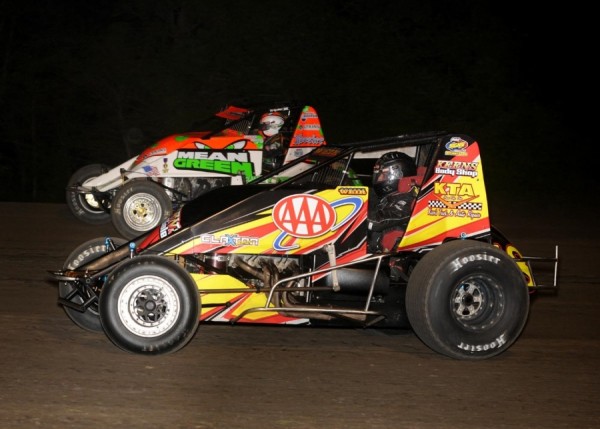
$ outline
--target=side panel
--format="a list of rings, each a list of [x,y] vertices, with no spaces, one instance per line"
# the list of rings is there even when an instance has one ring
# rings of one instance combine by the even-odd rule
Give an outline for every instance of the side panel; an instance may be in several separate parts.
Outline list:
[[[480,236],[490,232],[489,212],[482,165],[478,143],[466,136],[454,136],[447,139],[433,166],[434,170],[421,189],[405,234],[397,250],[403,251],[438,245],[448,238],[464,238]]]
[[[199,289],[202,307],[200,320],[215,322],[230,322],[248,309],[257,308],[266,308],[268,293],[244,292],[239,292],[240,289],[250,289],[243,283],[229,275],[217,275],[191,274]],[[307,324],[309,319],[287,317],[273,311],[259,311],[248,313],[236,323],[296,324]],[[213,293],[209,290],[224,290],[232,288],[232,292]],[[268,307],[274,307],[271,303]]]
[[[251,180],[261,174],[262,166],[262,139],[257,136],[214,136],[204,140],[195,133],[187,133],[168,137],[160,141],[152,151],[146,151],[138,157],[135,169],[140,176],[157,177],[228,177],[240,175],[244,176],[246,180]],[[130,174],[131,179],[136,177]]]
[[[296,193],[292,191],[280,192],[265,192],[255,196],[253,200],[246,200],[241,206],[246,209],[252,208],[251,213],[237,213],[235,207],[220,213],[219,218],[207,219],[203,224],[197,225],[206,232],[199,231],[192,240],[173,249],[172,252],[181,254],[208,253],[282,255],[309,254],[323,248],[326,244],[335,243],[337,256],[353,250],[365,253],[365,247],[368,188],[349,186],[315,192]]]
[[[285,164],[298,158],[310,152],[316,147],[327,144],[326,143],[318,114],[314,108],[310,106],[305,106],[301,112],[290,140],[283,162]]]
[[[286,163],[315,148],[326,144],[319,117],[315,109],[310,106],[305,106],[301,113],[289,145],[290,149],[286,158]]]

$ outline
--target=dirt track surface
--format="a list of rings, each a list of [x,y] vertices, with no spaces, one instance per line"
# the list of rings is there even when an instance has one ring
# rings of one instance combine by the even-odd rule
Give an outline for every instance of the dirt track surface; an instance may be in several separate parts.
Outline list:
[[[533,301],[528,325],[516,345],[500,356],[481,362],[455,361],[432,352],[408,330],[391,336],[372,330],[352,329],[274,328],[202,324],[190,344],[172,355],[152,357],[127,354],[116,347],[103,335],[84,331],[71,322],[56,303],[57,288],[45,271],[60,268],[69,252],[90,238],[117,234],[111,225],[91,226],[78,222],[63,204],[32,204],[0,203],[0,219],[3,225],[0,243],[0,342],[2,346],[0,377],[0,428],[258,428],[524,428],[600,428],[600,233],[596,219],[577,213],[549,216],[550,211],[538,210],[532,213],[512,204],[508,214],[491,218],[525,255],[552,256],[555,244],[559,244],[561,286],[558,294],[544,294]]]

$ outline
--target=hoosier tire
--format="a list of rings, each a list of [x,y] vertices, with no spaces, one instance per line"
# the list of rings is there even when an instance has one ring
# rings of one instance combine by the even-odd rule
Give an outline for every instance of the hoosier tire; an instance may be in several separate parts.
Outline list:
[[[181,267],[174,262],[159,256],[140,256],[123,263],[110,274],[100,296],[100,317],[105,333],[114,344],[128,352],[150,355],[167,354],[180,349],[193,338],[199,322],[200,300],[195,283],[190,275]]]
[[[78,169],[70,178],[68,182],[68,188],[66,192],[66,199],[67,205],[75,217],[84,222],[90,224],[104,224],[111,221],[110,213],[105,211],[101,203],[91,193],[82,193],[68,189],[74,186],[83,184],[91,179],[98,177],[107,172],[110,168],[103,164],[91,164]]]
[[[82,244],[72,251],[67,258],[62,269],[76,270],[80,267],[90,262],[107,253],[106,242],[106,237],[99,237],[88,241]],[[93,332],[102,332],[102,327],[99,316],[97,301],[83,312],[77,310],[69,307],[63,306],[63,308],[69,318],[77,325],[83,329]],[[74,286],[69,282],[59,282],[59,297],[64,298],[73,292]],[[70,300],[77,304],[81,304],[92,297],[89,292],[82,290]],[[120,238],[112,238],[112,241],[117,248],[127,241]]]
[[[126,238],[132,239],[144,233],[153,229],[172,214],[173,209],[171,200],[163,188],[155,182],[150,180],[130,180],[122,186],[114,196],[111,211],[111,216],[113,224],[119,233]]]
[[[413,330],[420,340],[434,351],[455,359],[474,360],[486,359],[504,352],[517,340],[527,321],[529,310],[529,296],[522,272],[512,258],[501,250],[489,244],[472,240],[456,240],[439,246],[428,253],[418,262],[409,279],[406,296],[407,315]]]

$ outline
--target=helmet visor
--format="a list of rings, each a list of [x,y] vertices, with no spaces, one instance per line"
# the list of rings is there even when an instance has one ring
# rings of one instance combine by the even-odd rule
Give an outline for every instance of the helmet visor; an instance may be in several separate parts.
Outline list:
[[[393,164],[391,165],[375,166],[374,170],[373,181],[374,184],[390,184],[394,182],[399,180],[402,176],[402,170],[398,164]]]

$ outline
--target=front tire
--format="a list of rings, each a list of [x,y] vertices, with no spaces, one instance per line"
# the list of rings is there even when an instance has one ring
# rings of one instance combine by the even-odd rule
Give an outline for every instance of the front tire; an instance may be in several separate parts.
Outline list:
[[[200,300],[194,280],[184,269],[172,261],[158,256],[140,256],[123,263],[109,277],[100,295],[100,317],[105,333],[113,343],[122,349],[134,353],[153,355],[170,353],[180,349],[192,339],[198,326],[200,310]]]
[[[113,204],[111,210],[111,215],[113,224],[119,233],[127,239],[133,239],[144,233],[153,229],[171,215],[173,211],[172,203],[169,197],[163,188],[155,182],[150,180],[130,180],[123,186],[118,191],[113,200]]]
[[[526,323],[529,310],[529,297],[523,274],[514,261],[503,251],[489,244],[472,240],[456,240],[441,245],[429,252],[418,262],[409,279],[406,297],[407,314],[412,328],[421,341],[435,351],[451,358],[469,360],[480,360],[495,356],[507,350],[518,338]]]
[[[111,221],[110,214],[104,209],[103,205],[110,205],[110,201],[98,201],[94,195],[90,193],[83,193],[72,189],[73,187],[84,184],[85,182],[100,176],[107,172],[110,168],[103,164],[91,164],[78,169],[70,178],[67,185],[66,198],[67,205],[75,217],[84,222],[90,224],[105,224]]]
[[[69,254],[63,266],[63,269],[70,270],[76,270],[80,267],[106,254],[107,250],[105,236],[87,241],[79,246]],[[98,302],[96,301],[83,312],[77,310],[69,307],[63,306],[64,311],[71,320],[82,329],[93,332],[100,332],[103,330],[100,321],[98,309]],[[69,300],[76,304],[81,304],[93,297],[89,290],[81,289]],[[59,298],[65,298],[71,294],[76,289],[71,282],[59,282]],[[118,247],[126,243],[126,241],[120,238],[111,238],[113,244]]]

